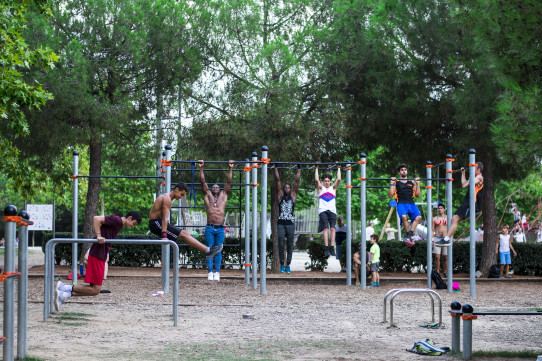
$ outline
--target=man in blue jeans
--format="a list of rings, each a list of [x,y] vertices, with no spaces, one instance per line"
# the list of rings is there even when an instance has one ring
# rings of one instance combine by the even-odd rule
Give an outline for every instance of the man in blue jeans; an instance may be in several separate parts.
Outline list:
[[[293,247],[295,231],[295,220],[294,211],[301,173],[300,164],[297,165],[298,169],[294,183],[293,188],[287,182],[282,188],[278,170],[275,166],[275,176],[276,182],[277,200],[279,208],[279,215],[277,223],[277,228],[279,252],[279,258],[281,266],[280,273],[291,273],[290,266],[292,259]],[[287,252],[286,265],[285,267],[284,250],[285,240],[286,238]]]
[[[206,182],[203,169],[204,165],[204,160],[199,160],[200,174],[200,180],[203,194],[205,195],[204,200],[207,216],[207,225],[205,229],[205,236],[207,247],[219,246],[223,246],[225,234],[224,225],[224,218],[227,199],[231,191],[232,171],[234,165],[234,161],[230,160],[228,164],[229,168],[227,179],[222,192],[217,184],[213,184],[210,191]],[[220,281],[220,271],[222,259],[222,252],[218,252],[214,257],[206,260],[208,269],[208,280],[213,281]],[[213,266],[214,259],[214,268]]]

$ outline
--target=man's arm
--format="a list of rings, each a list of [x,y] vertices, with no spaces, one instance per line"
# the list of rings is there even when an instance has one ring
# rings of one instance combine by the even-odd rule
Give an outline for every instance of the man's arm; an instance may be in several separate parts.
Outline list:
[[[163,215],[161,227],[162,239],[167,239],[167,236],[164,237],[164,233],[166,233],[167,229],[169,214],[172,205],[168,205],[166,201],[162,198],[162,217]]]
[[[275,166],[274,170],[274,174],[276,182],[277,203],[280,203],[280,201],[282,197],[282,187],[281,185],[279,173],[277,168]],[[292,197],[294,199],[294,203],[295,201],[294,197]]]
[[[94,216],[93,219],[93,225],[95,233],[97,237],[98,243],[102,244],[105,243],[105,238],[101,236],[101,226],[105,221],[105,216]]]
[[[465,188],[469,186],[469,180],[466,179],[466,173],[464,168],[462,166],[461,171],[461,179],[462,187]]]
[[[315,179],[314,177],[315,181],[317,190],[320,190],[321,189],[321,185],[319,179],[318,166],[316,166],[315,171]]]
[[[232,160],[230,160],[228,164],[229,168],[227,179],[226,183],[224,187],[224,191],[226,195],[229,195],[231,190],[232,176],[232,170],[234,165],[234,161]]]
[[[296,202],[296,196],[299,188],[299,184],[301,175],[301,165],[299,164],[296,166],[298,167],[298,171],[297,171],[295,180],[294,182],[292,191],[291,196],[294,203]]]
[[[418,177],[416,178],[415,179],[415,197],[419,198],[421,196],[420,183],[420,178]]]
[[[342,167],[338,166],[337,171],[337,178],[333,186],[334,189],[337,189],[341,181],[341,168]]]
[[[396,186],[396,181],[397,181],[396,177],[391,177],[390,187],[388,193],[389,198],[393,198],[395,196]]]
[[[204,165],[204,161],[203,160],[199,160],[198,163],[200,170],[200,180],[202,188],[202,193],[206,196],[209,191],[208,186],[205,180],[204,172],[203,169]]]

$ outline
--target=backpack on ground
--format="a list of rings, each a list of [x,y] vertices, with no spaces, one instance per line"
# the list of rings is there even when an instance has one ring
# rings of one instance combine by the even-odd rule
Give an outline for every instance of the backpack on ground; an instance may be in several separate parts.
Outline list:
[[[500,266],[498,265],[492,265],[490,268],[488,276],[488,278],[499,278],[500,274]]]
[[[426,341],[421,341],[415,342],[413,347],[410,349],[406,349],[407,351],[423,355],[438,356],[448,353],[450,351],[450,347],[437,347],[432,340],[426,338]]]
[[[431,275],[432,280],[435,284],[436,289],[447,289],[447,284],[441,277],[435,269],[433,267]]]

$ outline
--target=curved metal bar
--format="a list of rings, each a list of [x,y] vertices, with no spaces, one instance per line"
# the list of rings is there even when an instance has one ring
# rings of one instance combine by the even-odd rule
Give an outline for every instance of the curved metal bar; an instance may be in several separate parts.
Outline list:
[[[46,245],[45,260],[44,293],[44,323],[47,319],[54,308],[54,299],[53,295],[54,285],[54,249],[57,243],[98,243],[97,239],[81,239],[59,238],[49,240]],[[179,248],[176,242],[169,240],[147,239],[149,240],[125,239],[111,239],[106,241],[115,244],[139,244],[162,245],[168,245],[172,246],[174,250],[173,255],[173,310],[174,326],[178,325],[178,296],[179,274]]]
[[[383,319],[382,323],[386,323],[387,309],[387,298],[393,293],[395,293],[399,291],[410,291],[417,292],[421,289],[417,288],[405,288],[401,289],[397,288],[391,290],[387,292],[384,298],[383,311]],[[433,314],[432,320],[434,323],[434,300],[432,295],[430,294],[432,300],[432,304]]]
[[[440,296],[436,291],[429,289],[398,289],[393,295],[390,300],[390,327],[394,326],[393,325],[393,308],[394,300],[396,296],[402,293],[428,293],[432,300],[432,318],[434,323],[434,300],[433,296],[436,296],[439,300],[439,325],[443,324],[442,323],[442,300]]]

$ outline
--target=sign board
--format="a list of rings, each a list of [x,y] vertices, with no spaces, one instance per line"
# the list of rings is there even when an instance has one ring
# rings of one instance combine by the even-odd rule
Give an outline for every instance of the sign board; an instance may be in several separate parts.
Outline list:
[[[54,212],[52,204],[42,204],[44,205],[36,204],[29,204],[26,206],[26,210],[30,216],[30,220],[35,224],[28,226],[28,230],[47,230],[52,231],[53,229]]]

